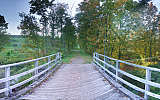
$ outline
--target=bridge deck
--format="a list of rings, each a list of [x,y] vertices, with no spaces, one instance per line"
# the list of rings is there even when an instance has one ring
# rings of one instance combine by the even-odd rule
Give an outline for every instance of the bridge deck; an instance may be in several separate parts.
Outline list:
[[[131,100],[115,88],[111,85],[110,85],[108,81],[104,79],[102,75],[90,64],[75,64],[71,63],[73,64],[63,64],[60,69],[56,72],[55,73],[48,81],[44,83],[40,86],[34,89],[32,93],[23,97],[23,100]]]

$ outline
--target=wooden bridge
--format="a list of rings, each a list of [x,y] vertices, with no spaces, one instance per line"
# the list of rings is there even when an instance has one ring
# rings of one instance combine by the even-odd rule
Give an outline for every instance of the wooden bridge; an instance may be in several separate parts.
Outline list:
[[[0,70],[4,70],[5,74],[5,77],[0,79],[0,83],[4,85],[0,90],[1,96],[2,98],[0,100],[6,99],[13,100],[11,99],[30,100],[147,100],[149,96],[160,99],[160,95],[150,92],[150,85],[155,87],[160,88],[160,84],[151,81],[151,71],[155,71],[160,72],[160,69],[145,67],[138,65],[115,59],[102,55],[103,54],[94,53],[93,60],[93,64],[84,64],[84,60],[80,57],[74,58],[70,64],[62,64],[61,58],[61,54],[57,53],[52,55],[32,60],[22,62],[18,63],[0,66]],[[120,62],[131,66],[140,68],[146,70],[146,77],[145,79],[135,76],[120,69]],[[17,67],[20,65],[25,65],[29,63],[34,64],[33,68],[23,72],[15,75],[11,75],[11,67]],[[145,84],[145,88],[143,89],[132,84],[128,82],[120,76],[124,75],[130,78]],[[126,85],[140,92],[144,93],[144,97],[136,95],[122,86],[122,85]],[[12,84],[12,81],[29,74],[31,74],[29,78],[16,83]],[[40,62],[48,60],[41,65]],[[28,85],[29,81],[31,83]]]

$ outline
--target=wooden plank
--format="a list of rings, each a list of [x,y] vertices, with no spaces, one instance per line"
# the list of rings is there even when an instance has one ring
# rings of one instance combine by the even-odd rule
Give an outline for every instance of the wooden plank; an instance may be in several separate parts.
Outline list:
[[[117,77],[117,79],[126,85],[127,85],[132,88],[138,91],[145,93],[145,90],[138,87],[130,83],[119,77]],[[114,77],[116,78],[116,75],[111,72],[107,69],[106,69],[101,65],[97,62],[95,61],[98,65],[106,71],[108,72],[106,73],[108,73]]]
[[[5,95],[10,98],[9,96],[12,96],[10,95],[12,91],[11,90],[24,84],[32,80],[45,73],[48,74],[45,72],[48,72],[52,67],[53,66],[54,66],[60,62],[62,61],[60,61],[61,57],[61,54],[60,57],[58,52],[57,54],[54,54],[47,56],[36,59],[26,61],[12,64],[4,65],[0,66],[0,68],[5,68],[5,78],[0,79],[0,83],[6,82],[5,83],[5,88],[1,89],[0,88],[0,93],[6,92],[5,93]],[[10,76],[10,67],[19,65],[28,63],[33,62],[35,61],[36,63],[35,62],[36,68],[32,69],[16,75],[12,76]],[[10,86],[10,80],[16,79],[17,78],[28,74],[33,72],[36,71],[36,73],[36,75],[35,75],[30,78],[19,83],[12,86]],[[46,59],[44,58],[48,58],[48,63],[44,64],[40,66],[38,66],[38,61],[42,59]],[[52,65],[45,70],[39,73],[37,73],[38,72],[37,70],[45,66],[50,65],[50,64]],[[55,59],[51,61],[50,60],[49,58],[52,56],[55,56],[56,55],[56,59]],[[55,62],[53,65],[52,62]],[[1,99],[3,99],[2,97]]]
[[[119,90],[121,91],[132,99],[135,100],[143,100],[143,98],[137,95],[136,95],[125,88],[121,85],[119,84],[114,80],[107,74],[102,70],[101,69],[100,67],[93,63],[96,67],[108,81],[113,85]]]
[[[120,62],[116,61],[116,80],[118,83],[118,79],[117,79],[119,76],[119,67],[120,69],[119,63]]]
[[[44,80],[46,80],[51,77],[51,76],[53,73],[54,72],[59,68],[62,62],[61,62],[57,65],[50,71],[49,72],[46,76],[41,78],[37,81],[36,81],[27,87],[21,90],[14,93],[14,97],[13,95],[10,99],[16,100],[18,98],[27,93],[31,90],[38,86],[44,82],[46,81]]]
[[[109,64],[98,58],[94,58],[97,59],[99,61],[103,63],[109,67],[115,70],[117,69],[112,65]],[[107,69],[105,67],[102,68]],[[102,65],[101,64],[101,66],[102,66]]]
[[[107,58],[112,60],[117,61],[117,60],[121,63],[122,63],[135,67],[144,69],[148,69],[152,71],[160,72],[160,69],[156,68],[149,67],[145,66],[138,65],[124,61],[112,58],[111,58],[107,56],[105,56]],[[105,55],[99,54],[98,55],[105,57],[103,56]]]
[[[5,82],[5,88],[7,88],[7,91],[5,91],[5,96],[7,96],[8,97],[11,91],[10,90],[10,81],[9,80]],[[10,76],[10,67],[6,67],[5,70],[5,78],[9,78]]]
[[[147,91],[146,90],[146,94],[149,96],[151,96],[155,98],[160,99],[160,95]]]
[[[48,68],[43,71],[34,76],[33,76],[30,78],[19,83],[12,86],[11,85],[11,89],[13,89],[22,85],[23,85],[28,82],[34,79],[43,74],[47,71],[51,69],[49,68]],[[56,66],[57,63],[59,62],[55,63]]]
[[[100,73],[97,73],[97,69],[96,71],[91,64],[64,64],[54,75],[51,79],[43,84],[39,87],[32,91],[32,94],[26,95],[23,99],[35,100],[40,97],[44,98],[44,100],[52,100],[53,98],[56,100],[58,99],[62,100],[66,99],[71,100],[93,100],[96,98],[100,98],[104,93],[107,95],[109,94],[112,89],[116,91],[114,92],[119,94],[119,95],[123,95],[125,97],[124,93],[120,94],[119,93],[117,89],[116,89],[105,80],[104,79]],[[119,100],[123,100],[123,97],[120,97]],[[114,98],[113,96],[112,98]],[[95,77],[96,76],[98,77]],[[32,98],[33,97],[35,98]]]
[[[0,68],[4,68],[9,67],[16,66],[28,63],[33,62],[44,59],[48,57],[55,56],[57,54],[53,54],[48,56],[47,56],[35,59],[31,60],[29,60],[21,62],[11,64],[5,65],[1,65]]]
[[[30,78],[21,82],[16,84],[12,86],[10,86],[10,89],[13,89],[18,87],[34,79],[43,74],[51,68],[47,68],[47,69],[41,72],[34,76],[33,76]],[[6,91],[8,91],[8,89],[0,89],[0,93],[2,93]],[[59,61],[54,64],[55,66]],[[22,73],[25,74],[27,73]],[[32,71],[34,71],[33,69]],[[28,71],[27,70],[27,72],[28,72]],[[21,74],[20,73],[20,75],[21,75]]]
[[[5,78],[0,79],[0,83],[9,81],[10,80],[16,79],[20,77],[28,74],[34,72],[34,71],[42,68],[55,61],[56,60],[54,60],[50,61],[50,62],[39,66],[30,70],[23,72],[19,74],[16,74],[16,75]],[[52,66],[53,66],[53,65],[52,64]]]
[[[144,96],[145,100],[148,100],[148,97],[147,92],[151,91],[150,90],[150,84],[149,83],[145,83],[145,92]],[[151,79],[151,72],[148,68],[146,71],[146,81],[150,81]]]
[[[122,63],[135,67],[141,68],[146,70],[146,79],[141,78],[133,75],[124,71],[121,70],[117,68],[114,68],[114,66],[109,64],[104,61],[103,61],[97,57],[94,57],[93,62],[94,62],[104,70],[115,78],[123,83],[136,90],[144,93],[145,94],[144,96],[145,100],[149,100],[148,99],[148,93],[150,94],[149,96],[156,97],[154,98],[158,98],[160,99],[158,94],[153,93],[149,92],[150,90],[150,86],[151,86],[155,87],[160,88],[160,84],[158,83],[152,82],[151,79],[151,71],[153,71],[160,72],[160,69],[156,68],[146,67],[139,65],[138,65],[131,63],[119,60],[113,58],[113,59],[109,57],[105,56],[101,54],[99,54],[95,53],[98,55],[106,57],[112,60],[115,60],[116,62],[117,64],[117,62]],[[145,90],[138,87],[130,83],[119,77],[117,77],[117,73],[119,72],[124,75],[128,77],[133,79],[134,80],[138,81],[145,84]],[[115,70],[116,70],[116,76],[113,74],[115,73],[113,73],[108,70],[102,65],[98,62],[102,62],[103,63],[109,67]],[[99,61],[96,61],[97,60]]]

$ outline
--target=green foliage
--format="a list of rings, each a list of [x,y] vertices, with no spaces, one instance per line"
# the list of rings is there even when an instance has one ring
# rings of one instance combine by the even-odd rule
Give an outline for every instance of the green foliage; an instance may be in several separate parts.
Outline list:
[[[81,11],[76,15],[76,19],[78,24],[77,30],[79,34],[78,36],[80,47],[84,49],[86,52],[91,53],[94,51],[101,53],[105,53],[105,55],[111,56],[115,58],[126,60],[140,58],[146,58],[154,56],[159,56],[160,53],[158,48],[156,45],[160,44],[159,41],[159,17],[157,14],[157,8],[151,3],[143,7],[139,8],[139,10],[134,10],[138,8],[139,3],[132,0],[125,0],[111,1],[113,0],[101,1],[104,2],[100,4],[100,1],[96,0],[93,1],[83,2],[79,5],[79,9]]]
[[[85,1],[80,4],[79,7],[79,12],[76,16],[77,25],[78,39],[81,48],[82,48],[88,53],[92,54],[93,52],[94,51],[115,58],[125,60],[139,59],[141,60],[131,62],[137,64],[148,66],[155,63],[153,61],[149,61],[143,60],[142,59],[160,56],[159,46],[160,42],[160,30],[159,32],[160,26],[160,16],[158,15],[156,6],[154,6],[152,2],[148,3],[149,0],[142,0],[139,2],[132,0],[90,0],[86,2]],[[145,77],[145,71],[143,70],[137,69],[132,67],[131,69],[126,69],[129,67],[125,66],[121,69],[136,76],[143,78]],[[125,76],[122,77],[132,84],[134,84],[142,88],[144,88],[144,84],[141,84],[138,82]],[[153,73],[153,80],[157,82],[159,82],[158,73]],[[152,88],[153,92],[159,93],[157,89]],[[156,66],[151,66],[154,67],[158,67]],[[158,62],[160,61],[156,61],[156,63]]]
[[[64,39],[67,50],[69,51],[75,47],[76,41],[75,27],[72,22],[72,19],[68,17],[65,19],[65,26],[63,27],[63,31],[62,38]]]
[[[47,7],[48,9],[51,5],[52,7],[52,3],[54,0],[49,1],[51,0],[30,0],[30,2],[29,2],[31,6],[30,9],[30,13],[41,15],[45,14],[46,11],[47,13]]]
[[[8,28],[8,23],[6,23],[4,16],[1,16],[0,14],[0,52],[3,48],[5,44],[6,45],[9,41],[9,38],[7,34],[7,31],[6,31]]]
[[[95,0],[90,3],[83,2],[78,6],[80,6],[79,10],[80,8],[80,13],[76,15],[76,17],[78,25],[77,31],[79,34],[78,39],[79,37],[79,43],[80,47],[84,49],[85,51],[89,53],[93,52],[93,48],[94,48],[98,45],[96,40],[98,35],[98,30],[100,23],[101,20],[97,18],[99,15],[101,13],[97,11],[101,8],[98,7],[99,3],[99,2]]]

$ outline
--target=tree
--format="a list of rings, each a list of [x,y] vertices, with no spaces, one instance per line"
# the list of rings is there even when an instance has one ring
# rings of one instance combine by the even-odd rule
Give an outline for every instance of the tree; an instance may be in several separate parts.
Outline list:
[[[42,50],[42,48],[43,48],[41,44],[43,44],[43,41],[41,40],[41,36],[37,33],[40,32],[40,28],[38,27],[38,23],[36,18],[33,16],[29,14],[21,13],[19,13],[19,15],[21,18],[20,26],[17,28],[21,30],[21,34],[27,39],[26,43],[27,41],[26,45],[27,43],[27,47],[29,47],[33,49],[36,49],[39,57],[40,53],[39,55],[40,51],[40,50]]]
[[[55,0],[32,0],[29,2],[31,6],[30,9],[30,13],[32,14],[36,14],[40,16],[40,22],[42,26],[42,33],[43,39],[45,42],[46,43],[42,46],[45,47],[46,53],[47,53],[50,47],[55,46],[56,42],[56,40],[61,40],[61,49],[63,46],[64,50],[66,46],[66,42],[68,41],[68,38],[67,31],[69,35],[69,29],[71,32],[72,33],[74,31],[74,27],[71,31],[70,28],[75,26],[71,23],[69,24],[71,24],[68,28],[67,26],[65,27],[66,23],[68,26],[69,21],[65,19],[69,18],[70,20],[70,17],[68,13],[67,12],[68,5],[61,3],[54,4],[53,1]],[[68,48],[70,48],[70,43],[67,43],[67,49]],[[52,45],[52,46],[50,45],[51,43]],[[74,40],[74,35],[73,38]],[[72,38],[72,34],[71,35]],[[66,31],[63,31],[64,30]]]
[[[1,50],[4,46],[4,44],[8,43],[9,36],[7,35],[7,31],[6,31],[8,28],[8,23],[6,23],[4,16],[1,16],[0,14],[0,52]]]
[[[48,30],[48,23],[49,19],[48,15],[49,17],[49,13],[48,9],[53,5],[53,2],[54,0],[49,1],[51,0],[32,0],[29,2],[31,6],[30,9],[30,13],[32,14],[36,14],[40,16],[40,18],[41,16],[40,21],[43,27],[42,30],[43,41],[45,41],[45,44],[43,44],[44,49],[45,48],[44,52],[45,54],[48,53],[48,49],[50,49],[50,42],[49,42],[50,40]]]
[[[56,32],[55,34],[56,25],[57,25],[56,21],[57,23],[56,18],[57,18],[55,8],[56,10],[56,4],[54,5],[52,5],[50,9],[51,9],[50,13],[49,14],[49,19],[51,31],[51,37],[53,41],[55,37]]]
[[[32,0],[29,2],[31,6],[30,9],[30,13],[40,15],[42,16],[47,14],[48,10],[47,12],[47,8],[51,7],[53,3],[54,0],[49,1],[51,0]]]
[[[76,41],[76,37],[77,39],[75,32],[75,27],[73,23],[72,24],[72,19],[70,17],[66,17],[65,20],[65,26],[63,28],[63,32],[62,36],[67,46],[67,50],[69,51],[75,47]]]
[[[57,7],[55,8],[56,12],[55,10],[56,16],[57,23],[56,21],[57,25],[56,24],[57,28],[57,32],[60,32],[61,34],[61,38],[60,36],[61,40],[61,44],[62,46],[60,47],[64,48],[65,51],[66,44],[64,40],[63,29],[63,28],[65,24],[65,20],[68,15],[67,13],[67,9],[66,11],[68,5],[64,4],[59,4],[61,3],[57,4]]]
[[[157,38],[156,38],[158,35],[158,20],[159,20],[157,15],[157,11],[158,11],[156,7],[156,5],[155,7],[151,1],[150,3],[146,3],[144,6],[138,7],[137,13],[138,11],[140,18],[140,20],[141,24],[140,24],[144,31],[141,35],[140,33],[139,36],[143,38],[144,42],[143,41],[144,47],[143,51],[144,49],[143,57],[147,58],[148,57],[152,57],[154,54],[154,56],[158,55],[156,54],[158,51],[158,49],[154,49],[153,51],[153,48],[156,48],[156,45],[155,45],[157,41]]]
[[[77,31],[79,34],[78,38],[79,40],[80,47],[84,49],[87,52],[91,54],[94,50],[94,48],[97,48],[95,47],[99,45],[97,44],[98,30],[99,32],[98,28],[100,24],[100,20],[101,21],[99,16],[100,12],[99,11],[100,7],[98,6],[100,6],[99,1],[95,0],[87,2],[83,2],[79,5],[79,9],[80,11],[76,16],[78,26]]]

